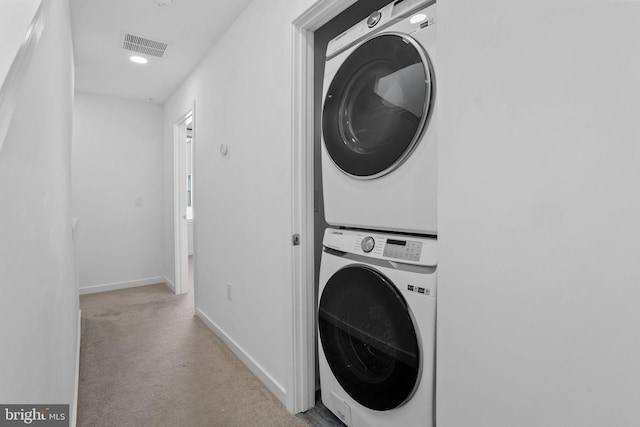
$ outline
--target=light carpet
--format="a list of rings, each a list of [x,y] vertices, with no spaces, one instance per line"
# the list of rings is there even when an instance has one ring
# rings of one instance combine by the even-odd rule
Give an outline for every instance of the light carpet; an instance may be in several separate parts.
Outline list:
[[[175,295],[163,284],[81,296],[82,331],[78,409],[78,426],[158,427],[255,426],[308,426],[304,421],[288,413],[283,405],[199,319],[193,316],[193,295]]]

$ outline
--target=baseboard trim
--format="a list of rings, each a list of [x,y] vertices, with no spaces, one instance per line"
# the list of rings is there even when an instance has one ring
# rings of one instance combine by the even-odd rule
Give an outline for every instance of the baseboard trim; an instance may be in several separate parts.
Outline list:
[[[165,276],[164,278],[164,282],[167,287],[174,293],[175,293],[175,285],[170,279]]]
[[[258,363],[234,340],[226,333],[212,320],[197,307],[195,313],[211,331],[223,341],[231,350],[268,389],[285,405],[286,399],[286,391],[283,386],[279,383]]]
[[[79,380],[80,358],[80,351],[82,330],[81,329],[81,309],[78,310],[77,331],[76,360],[75,369],[75,378],[74,389],[73,402],[70,414],[71,418],[70,427],[76,427],[77,423],[78,393],[79,395]]]
[[[87,286],[78,288],[80,295],[90,294],[110,291],[150,285],[157,284],[167,283],[167,278],[163,276],[156,277],[123,282],[111,283],[107,284]]]

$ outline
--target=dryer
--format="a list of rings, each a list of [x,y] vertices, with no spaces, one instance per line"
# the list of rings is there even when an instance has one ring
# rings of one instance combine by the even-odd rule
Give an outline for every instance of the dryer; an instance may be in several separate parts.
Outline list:
[[[330,41],[328,45],[323,88],[322,133],[322,172],[326,223],[335,226],[395,231],[432,235],[437,235],[436,201],[437,189],[436,113],[435,102],[436,6],[434,0],[396,0]]]
[[[436,239],[402,235],[395,235],[352,230],[327,229],[324,234],[320,276],[318,314],[319,366],[322,403],[348,426],[359,427],[433,426],[436,299],[436,268],[437,262]]]

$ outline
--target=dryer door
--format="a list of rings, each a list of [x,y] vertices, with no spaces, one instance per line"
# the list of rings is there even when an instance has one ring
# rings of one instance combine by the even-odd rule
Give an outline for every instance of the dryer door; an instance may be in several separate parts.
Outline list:
[[[420,368],[420,354],[416,330],[405,300],[395,286],[381,273],[365,265],[352,265],[339,270],[328,281],[322,293],[319,305],[319,333],[322,347],[330,369],[341,386],[351,397],[365,407],[380,411],[393,409],[401,405],[411,397],[417,385]]]
[[[423,48],[410,36],[388,33],[373,37],[356,48],[348,57],[334,76],[324,101],[322,124],[323,137],[326,149],[336,166],[350,176],[366,179],[376,178],[390,172],[402,163],[411,153],[427,125],[433,101],[432,78],[432,67],[429,59]]]

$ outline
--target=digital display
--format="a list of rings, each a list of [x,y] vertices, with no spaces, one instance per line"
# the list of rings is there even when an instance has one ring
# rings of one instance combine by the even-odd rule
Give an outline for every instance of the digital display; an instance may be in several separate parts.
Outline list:
[[[400,246],[406,246],[407,242],[405,241],[391,239],[387,239],[387,244],[390,244]]]

